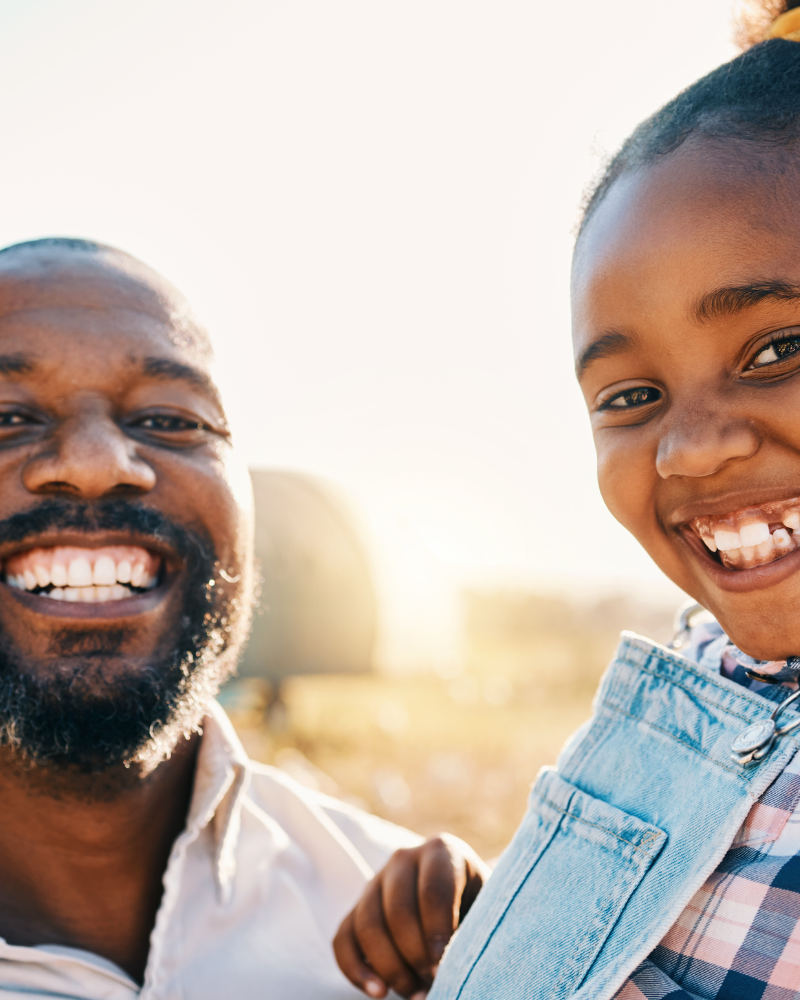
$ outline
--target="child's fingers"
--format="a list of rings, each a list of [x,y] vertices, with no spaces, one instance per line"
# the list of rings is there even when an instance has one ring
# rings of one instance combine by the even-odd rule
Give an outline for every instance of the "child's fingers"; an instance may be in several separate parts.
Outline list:
[[[382,883],[379,877],[372,884],[353,912],[353,924],[355,940],[364,958],[381,979],[402,996],[409,997],[420,990],[424,985],[411,968],[407,965],[398,951],[386,925],[383,912]]]
[[[397,852],[384,870],[382,891],[384,918],[395,945],[406,963],[413,968],[422,981],[429,985],[432,981],[431,964],[420,918],[417,897],[419,849]]]
[[[445,839],[439,836],[427,842],[419,860],[418,893],[420,918],[432,969],[434,974],[447,944],[458,926],[461,898],[466,883],[465,864],[460,854],[451,851]]]
[[[361,951],[355,937],[353,911],[343,921],[333,941],[334,953],[338,964],[342,972],[355,986],[374,998],[384,998],[389,989],[382,979],[364,962]]]

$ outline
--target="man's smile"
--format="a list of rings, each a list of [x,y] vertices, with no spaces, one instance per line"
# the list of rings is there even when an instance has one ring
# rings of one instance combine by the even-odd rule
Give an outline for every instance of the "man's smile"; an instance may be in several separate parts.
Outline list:
[[[56,545],[51,547],[36,547],[9,557],[3,565],[3,580],[10,586],[50,600],[84,603],[99,603],[123,600],[137,593],[144,593],[157,587],[162,559],[140,546],[109,545],[97,548]]]
[[[185,567],[184,559],[162,539],[128,531],[99,532],[50,529],[15,545],[0,546],[0,585],[6,584],[8,597],[32,611],[54,618],[117,618],[140,614],[161,605]]]

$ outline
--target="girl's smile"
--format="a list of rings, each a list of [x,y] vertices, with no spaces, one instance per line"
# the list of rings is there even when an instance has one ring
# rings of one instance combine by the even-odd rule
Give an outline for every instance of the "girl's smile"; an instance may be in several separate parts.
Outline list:
[[[614,516],[636,536],[665,573],[712,612],[739,648],[759,659],[777,660],[800,653],[800,451],[800,203],[797,198],[798,172],[788,151],[761,150],[748,143],[695,138],[652,166],[617,178],[590,219],[577,245],[573,279],[574,335],[577,369],[593,425],[601,491]]]

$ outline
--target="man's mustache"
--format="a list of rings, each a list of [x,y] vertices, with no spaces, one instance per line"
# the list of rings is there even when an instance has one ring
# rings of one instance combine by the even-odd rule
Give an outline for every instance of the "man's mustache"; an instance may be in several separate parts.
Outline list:
[[[132,532],[142,542],[151,541],[154,547],[164,544],[189,564],[189,570],[198,564],[213,562],[213,545],[209,538],[170,519],[156,509],[121,499],[101,501],[90,504],[85,502],[61,499],[47,499],[32,508],[18,512],[0,521],[0,545],[33,543],[44,533],[53,531],[96,532]]]

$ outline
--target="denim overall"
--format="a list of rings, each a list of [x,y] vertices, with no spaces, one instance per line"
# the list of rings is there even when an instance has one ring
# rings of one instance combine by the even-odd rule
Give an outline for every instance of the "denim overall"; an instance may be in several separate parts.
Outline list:
[[[781,737],[763,760],[743,765],[732,759],[732,742],[754,723],[768,719],[776,704],[666,648],[627,632],[599,687],[593,717],[566,743],[555,768],[544,768],[534,783],[525,819],[447,950],[428,1000],[557,1000],[568,997],[596,1000],[610,999],[642,960],[654,949],[725,854],[752,805],[782,771],[800,744],[794,734]],[[787,708],[780,723],[800,720],[800,715]]]

